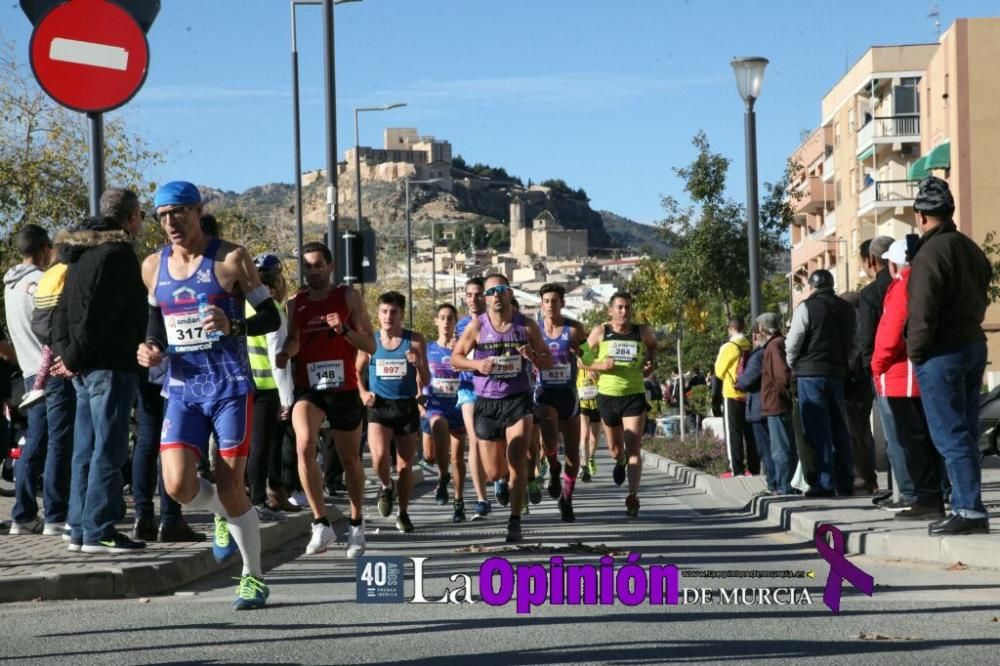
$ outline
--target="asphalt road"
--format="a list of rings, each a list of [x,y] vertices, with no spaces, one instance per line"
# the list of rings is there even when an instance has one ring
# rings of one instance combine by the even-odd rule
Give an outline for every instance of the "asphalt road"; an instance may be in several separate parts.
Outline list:
[[[504,516],[495,512],[488,521],[451,525],[450,508],[433,505],[433,486],[426,483],[410,513],[418,529],[412,535],[397,534],[389,519],[375,518],[368,523],[368,555],[425,557],[423,594],[432,601],[465,581],[448,577],[462,572],[471,576],[474,603],[356,603],[356,568],[339,549],[317,556],[303,557],[304,538],[269,556],[265,564],[272,597],[266,610],[244,613],[230,611],[237,568],[162,597],[105,601],[20,603],[0,606],[0,662],[12,664],[292,663],[473,664],[590,664],[730,663],[973,664],[996,663],[1000,648],[1000,571],[946,570],[939,566],[849,558],[877,581],[873,597],[866,597],[844,583],[841,612],[835,616],[822,601],[829,567],[813,546],[745,514],[724,509],[702,493],[673,484],[662,474],[646,472],[641,518],[625,520],[622,489],[612,486],[607,462],[593,484],[577,483],[577,523],[560,524],[554,502],[547,497],[524,518],[525,548],[511,551],[503,542]],[[544,563],[557,554],[569,564],[597,564],[603,552],[611,552],[620,566],[627,552],[641,553],[641,564],[674,564],[684,570],[812,571],[816,578],[700,578],[682,575],[680,587],[715,589],[713,602],[672,605],[543,605],[518,614],[515,600],[503,606],[489,606],[478,597],[478,569],[485,559],[502,556],[517,564]],[[770,589],[791,588],[799,602],[807,589],[812,604],[772,605],[720,603],[718,589]],[[413,597],[413,566],[407,564],[405,598]]]

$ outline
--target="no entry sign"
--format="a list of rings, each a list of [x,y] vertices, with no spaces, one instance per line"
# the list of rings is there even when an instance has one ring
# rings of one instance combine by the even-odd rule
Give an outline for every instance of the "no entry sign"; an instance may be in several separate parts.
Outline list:
[[[62,105],[78,111],[96,113],[112,110],[126,103],[142,86],[148,70],[149,51],[145,33],[132,15],[120,6],[106,0],[71,0],[53,8],[40,19],[33,32],[29,48],[31,65],[36,78],[45,92]]]

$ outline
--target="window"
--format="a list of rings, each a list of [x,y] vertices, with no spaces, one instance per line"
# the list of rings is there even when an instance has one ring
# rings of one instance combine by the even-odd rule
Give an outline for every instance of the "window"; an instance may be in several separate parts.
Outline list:
[[[917,85],[919,80],[911,77],[901,79],[901,84],[893,88],[894,115],[912,115],[919,114],[919,94]]]
[[[841,188],[841,181],[837,180],[835,183],[835,202],[838,207],[841,202],[842,195]]]
[[[840,124],[839,121],[834,123],[834,146],[839,146],[840,142],[841,132]]]

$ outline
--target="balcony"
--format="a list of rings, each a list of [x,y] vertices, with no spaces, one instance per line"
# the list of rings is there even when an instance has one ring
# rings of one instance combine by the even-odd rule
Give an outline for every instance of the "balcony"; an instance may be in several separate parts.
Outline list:
[[[826,187],[820,178],[815,176],[808,176],[795,188],[799,198],[793,198],[790,203],[795,213],[815,213],[820,211],[827,199],[825,188]]]
[[[874,149],[875,144],[910,143],[920,143],[920,124],[918,115],[878,116],[860,129],[857,134],[856,154],[862,159],[869,157],[866,153]]]
[[[823,236],[828,236],[832,234],[836,231],[837,221],[835,212],[832,211],[827,213],[824,219],[823,230]]]
[[[912,206],[917,192],[918,181],[904,180],[888,180],[873,182],[858,194],[858,216],[863,216],[882,209]]]
[[[827,153],[822,165],[822,180],[825,182],[832,182],[834,179],[834,163],[832,147]]]

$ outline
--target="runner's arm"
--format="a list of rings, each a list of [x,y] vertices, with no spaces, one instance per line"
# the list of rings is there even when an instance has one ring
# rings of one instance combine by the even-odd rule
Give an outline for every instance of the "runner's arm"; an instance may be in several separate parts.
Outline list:
[[[294,320],[295,297],[288,300],[286,307],[286,315],[288,326],[288,334],[282,349],[278,355],[290,358],[294,357],[298,354],[300,345],[299,336],[299,332]]]
[[[472,319],[466,327],[462,335],[455,344],[452,353],[451,359],[452,367],[457,370],[476,371],[480,369],[480,363],[466,357],[472,352],[475,347],[475,342],[479,334],[479,324],[478,319]]]
[[[152,367],[158,365],[163,357],[163,352],[167,347],[167,337],[165,325],[161,309],[155,298],[156,276],[158,272],[160,259],[159,254],[153,254],[146,257],[141,266],[142,278],[148,290],[148,304],[146,333],[144,342],[140,343],[137,353],[137,359],[142,367]]]
[[[530,348],[532,355],[530,359],[535,366],[540,369],[548,369],[552,367],[553,361],[550,350],[543,340],[538,325],[532,320],[528,319],[526,322],[526,331]]]
[[[602,372],[613,369],[614,365],[613,359],[600,359],[600,344],[604,334],[604,325],[597,325],[592,330],[588,337],[587,341],[593,355],[593,360],[587,369],[597,372]]]
[[[229,331],[225,333],[231,336],[262,335],[276,331],[280,327],[281,323],[278,307],[261,281],[255,265],[246,249],[241,246],[236,246],[236,250],[231,255],[236,265],[237,282],[242,293],[255,311],[254,315],[242,321],[229,321]]]
[[[411,350],[415,353],[416,357],[414,364],[417,372],[417,380],[419,387],[428,386],[431,381],[430,371],[428,366],[426,352],[426,343],[424,338],[421,334],[414,332],[411,338]]]
[[[356,348],[372,355],[375,351],[375,341],[373,336],[372,325],[365,304],[358,291],[351,289],[347,291],[347,301],[348,302],[350,326],[345,328],[344,334],[348,342]]]

